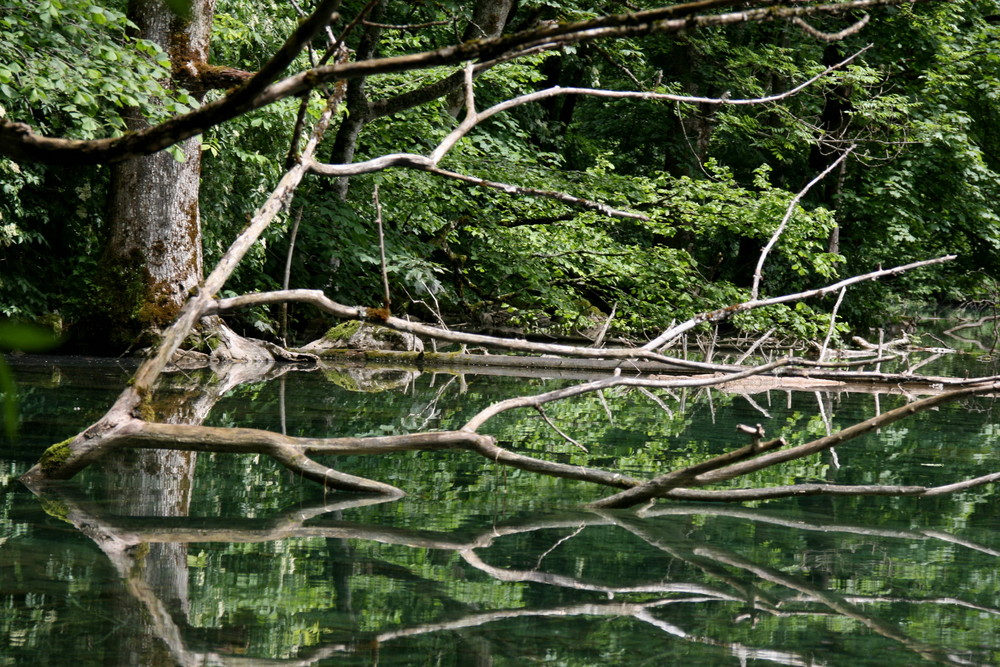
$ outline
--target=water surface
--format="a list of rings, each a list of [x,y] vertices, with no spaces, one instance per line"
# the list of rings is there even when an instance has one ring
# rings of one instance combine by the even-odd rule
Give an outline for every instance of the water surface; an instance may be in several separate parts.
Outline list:
[[[336,469],[396,484],[410,495],[394,502],[327,492],[256,455],[123,456],[35,494],[15,481],[48,445],[70,436],[100,416],[127,381],[130,367],[113,362],[15,362],[22,416],[19,437],[0,451],[0,665],[525,665],[835,665],[1000,664],[1000,514],[996,485],[938,498],[796,498],[746,506],[660,502],[640,511],[588,512],[581,505],[608,493],[589,485],[505,469],[468,452],[444,451],[330,460]],[[548,417],[590,451],[583,451],[554,432],[534,411],[507,412],[484,429],[516,452],[648,476],[744,445],[735,423],[759,424],[798,443],[907,402],[906,395],[770,391],[748,396],[703,391],[643,392],[616,389],[547,407]],[[456,428],[488,402],[565,385],[567,381],[399,371],[368,387],[359,372],[294,372],[212,393],[199,372],[176,376],[160,405],[162,419],[202,419],[209,425],[256,427],[309,436],[363,435]],[[736,484],[844,483],[941,484],[1000,470],[996,400],[982,396],[942,407],[838,447],[837,451],[756,474]]]

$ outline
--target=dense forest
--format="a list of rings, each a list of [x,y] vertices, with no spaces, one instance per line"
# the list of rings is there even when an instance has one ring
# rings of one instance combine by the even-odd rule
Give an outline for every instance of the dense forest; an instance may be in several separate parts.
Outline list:
[[[484,664],[1000,664],[998,583],[997,332],[991,316],[921,331],[945,348],[882,335],[944,305],[991,309],[998,301],[999,0],[696,0],[674,4],[521,0],[108,0],[0,0],[0,350],[39,350],[58,338],[62,352],[119,355],[153,349],[143,360],[0,355],[0,664],[201,665]],[[354,352],[324,358],[317,339],[340,318],[404,337],[406,349],[367,356],[415,363],[389,371]],[[700,333],[713,324],[742,332],[732,347]],[[880,329],[865,350],[844,349],[848,336]]]
[[[512,328],[569,335],[593,330],[613,315],[612,332],[643,339],[698,312],[744,301],[755,291],[755,263],[797,192],[826,170],[828,175],[805,193],[768,261],[759,292],[783,295],[877,268],[955,253],[957,260],[851,290],[839,310],[843,329],[890,325],[929,305],[996,301],[1000,231],[1000,140],[994,130],[1000,111],[1000,2],[961,0],[878,6],[791,20],[750,21],[528,49],[514,57],[476,60],[475,102],[479,109],[555,86],[655,94],[638,98],[559,94],[516,106],[483,120],[454,146],[440,166],[460,179],[425,170],[393,169],[337,178],[308,178],[225,287],[234,294],[291,287],[321,289],[339,302],[375,305],[391,298],[393,313],[484,330]],[[269,0],[171,3],[169,13],[148,3],[5,0],[0,18],[0,164],[0,316],[46,324],[65,336],[67,351],[116,352],[145,344],[141,334],[168,324],[205,266],[215,262],[295,157],[297,117],[318,118],[324,97],[301,92],[232,118],[148,158],[125,160],[42,158],[17,145],[10,130],[26,122],[37,135],[82,140],[129,134],[221,97],[265,66],[313,8]],[[286,69],[430,52],[450,45],[639,12],[648,2],[445,1],[441,2],[336,2],[339,20],[324,27]],[[389,154],[427,152],[459,124],[466,97],[460,63],[386,72],[332,83],[325,92],[342,98],[317,157],[345,165]],[[824,335],[834,298],[743,313],[733,323],[747,332],[776,327],[801,339]],[[249,336],[304,342],[330,326],[309,309],[292,307],[286,327],[278,308],[259,307],[234,316],[231,325]],[[189,284],[155,278],[147,266],[177,252],[196,278]],[[128,199],[155,189],[187,190],[183,196],[145,212]],[[697,2],[709,16],[768,3]],[[159,220],[161,236],[136,237],[145,217]],[[383,291],[377,220],[383,223],[387,291]]]

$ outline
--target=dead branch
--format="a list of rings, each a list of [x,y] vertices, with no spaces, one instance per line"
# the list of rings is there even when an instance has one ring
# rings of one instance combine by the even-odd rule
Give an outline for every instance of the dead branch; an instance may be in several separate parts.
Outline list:
[[[199,292],[186,303],[177,319],[166,331],[154,355],[145,361],[133,375],[131,383],[102,418],[69,441],[49,448],[40,459],[22,478],[26,480],[39,479],[68,479],[105,453],[104,443],[106,439],[128,434],[136,429],[139,422],[135,416],[149,397],[157,380],[193,328],[243,257],[286,204],[306,172],[306,164],[301,162],[290,169],[279,182],[277,186],[200,287]],[[328,105],[316,125],[310,139],[303,152],[304,159],[308,159],[319,143],[332,117],[333,108]]]
[[[830,340],[835,329],[836,317],[840,306],[846,293],[846,288],[842,288],[839,293],[836,301],[830,315],[830,322],[827,333],[819,352],[819,361],[824,361]]]
[[[828,42],[840,41],[859,32],[870,21],[870,16],[866,14],[858,21],[852,25],[836,33],[829,33],[820,31],[801,18],[797,17],[792,18],[791,22],[799,27],[808,34],[817,39]]]
[[[521,186],[489,180],[436,167],[429,167],[421,169],[433,174],[483,187],[500,190],[508,194],[523,195],[552,199],[573,206],[594,210],[609,217],[644,220],[649,220],[648,216],[642,214],[616,209],[606,204],[574,196],[564,192]]]
[[[413,30],[417,30],[429,27],[448,25],[455,22],[456,18],[452,17],[451,19],[445,20],[432,21],[416,24],[388,24],[371,21],[362,21],[363,25],[371,27],[375,27],[388,30],[406,31]]]
[[[627,386],[661,388],[688,387],[706,387],[759,374],[797,362],[791,359],[780,359],[770,363],[725,375],[694,378],[666,379],[660,378],[614,376],[531,396],[524,396],[512,398],[492,404],[478,413],[463,426],[463,430],[476,432],[490,419],[508,410],[527,407],[533,408],[552,402],[616,386]]]
[[[835,160],[801,189],[792,199],[789,203],[785,214],[768,242],[761,251],[754,273],[751,291],[751,300],[756,300],[759,295],[759,290],[763,272],[763,266],[769,253],[779,239],[793,215],[799,203],[812,187],[821,181],[847,158],[856,147],[852,145]]]
[[[845,279],[822,288],[765,299],[754,299],[735,305],[701,314],[669,329],[655,339],[645,344],[642,348],[649,350],[658,349],[698,325],[707,322],[718,322],[730,318],[734,314],[766,306],[802,300],[835,292],[847,286],[876,279],[921,267],[953,260],[956,255],[948,255],[933,259],[916,262],[888,269],[883,269]]]
[[[498,113],[529,103],[560,95],[581,95],[620,99],[645,99],[692,103],[755,105],[778,101],[791,97],[832,72],[846,65],[870,47],[866,47],[841,62],[834,65],[801,84],[781,93],[759,98],[737,99],[708,98],[639,91],[619,91],[559,86],[519,96],[495,105],[481,112],[476,111],[474,101],[473,78],[475,69],[470,62],[464,69],[466,114],[459,126],[447,135],[428,156],[406,153],[393,154],[357,163],[343,164],[326,164],[315,162],[310,167],[314,173],[335,177],[358,175],[395,167],[416,169],[479,186],[499,189],[507,193],[549,198],[571,205],[595,210],[607,216],[648,220],[645,215],[615,209],[605,204],[573,196],[567,193],[502,183],[440,168],[439,164],[457,142],[483,121]],[[790,206],[790,212],[812,184],[812,182]],[[782,230],[789,213],[776,235]]]
[[[942,487],[872,485],[864,486],[844,486],[825,484],[808,484],[783,487],[705,491],[676,488],[674,473],[669,473],[643,484],[592,503],[593,508],[617,508],[634,506],[657,497],[705,500],[738,501],[770,499],[782,497],[819,494],[842,495],[889,495],[934,496],[983,485],[1000,479],[1000,472]],[[962,388],[913,402],[846,428],[833,434],[789,449],[767,453],[755,458],[709,469],[685,478],[684,484],[699,486],[725,481],[781,463],[797,459],[823,451],[904,418],[958,399],[998,388],[1000,383]]]
[[[597,360],[619,360],[619,364],[610,364],[612,370],[616,365],[627,369],[626,363],[638,360],[662,364],[664,368],[685,368],[708,372],[727,373],[746,370],[740,365],[699,362],[677,357],[670,357],[645,348],[600,348],[548,343],[462,332],[390,316],[386,318],[373,308],[345,306],[330,299],[320,290],[299,289],[258,293],[216,300],[205,307],[204,315],[218,314],[241,308],[282,303],[292,301],[310,304],[339,318],[375,321],[397,330],[449,343]],[[815,378],[834,377],[843,381],[918,381],[913,376],[862,373],[840,374],[810,370],[802,373]],[[879,360],[874,358],[849,362],[818,362],[802,359],[796,359],[787,363],[812,369],[830,369],[869,364]],[[960,379],[948,378],[934,378],[932,382],[951,383],[983,383],[993,378]],[[795,369],[786,369],[783,374],[796,374]],[[823,290],[829,291],[837,286]],[[526,365],[532,361],[524,360]]]
[[[300,51],[328,25],[338,17],[336,12],[341,0],[321,0],[319,6],[299,26],[264,66],[244,83],[218,101],[204,105],[199,109],[152,127],[116,138],[85,141],[45,137],[35,134],[28,125],[0,118],[0,154],[18,161],[66,164],[89,164],[120,161],[157,152],[255,108],[254,102],[294,60]]]

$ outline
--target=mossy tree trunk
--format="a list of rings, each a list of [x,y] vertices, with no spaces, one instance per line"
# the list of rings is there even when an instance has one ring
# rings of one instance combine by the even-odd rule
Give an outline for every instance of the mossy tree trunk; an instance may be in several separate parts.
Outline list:
[[[108,212],[108,231],[104,256],[104,288],[101,300],[105,305],[106,335],[112,348],[146,343],[143,335],[163,328],[174,320],[192,288],[202,279],[202,246],[199,209],[201,150],[199,137],[195,137],[178,144],[178,159],[165,151],[117,164],[112,167]],[[188,17],[177,16],[162,0],[130,0],[129,17],[139,28],[141,37],[156,42],[170,55],[174,74],[169,86],[182,86],[198,96],[197,73],[207,60],[215,0],[194,0]],[[127,120],[130,129],[139,130],[149,125],[136,110],[130,110]]]

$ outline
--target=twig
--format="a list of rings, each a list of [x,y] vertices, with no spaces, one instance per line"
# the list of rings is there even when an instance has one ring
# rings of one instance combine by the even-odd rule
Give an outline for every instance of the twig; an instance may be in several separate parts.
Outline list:
[[[379,188],[377,183],[373,191],[373,200],[376,211],[376,221],[378,233],[380,256],[380,264],[384,293],[384,307],[389,312],[391,305],[391,300],[386,262],[384,235],[382,216],[382,210],[379,198]]]
[[[365,20],[362,22],[365,26],[381,28],[381,29],[403,31],[423,29],[423,28],[453,24],[455,18],[445,20],[432,21],[416,24],[391,24],[381,23]]]
[[[559,428],[546,414],[542,405],[536,405],[535,408],[541,416],[544,421],[554,430],[568,442],[574,445],[585,452],[589,452],[588,448],[583,445],[571,437]]]
[[[674,412],[667,406],[665,402],[648,389],[644,387],[638,387],[639,391],[652,401],[665,412],[670,418],[674,418]]]
[[[830,42],[840,41],[860,31],[870,21],[870,16],[866,14],[860,20],[848,27],[836,33],[828,33],[820,31],[799,17],[792,18],[791,22],[804,30],[807,34],[823,41]]]
[[[733,363],[736,365],[740,365],[748,358],[765,342],[769,339],[776,329],[772,328],[766,332],[744,353]],[[821,357],[820,361],[822,361]]]
[[[586,528],[587,524],[582,522],[581,525],[572,533],[560,539],[551,547],[540,555],[536,561],[535,566],[536,570],[540,568],[545,557],[551,553],[562,544],[578,535]]]
[[[296,215],[290,235],[282,286],[284,290],[289,290],[290,274],[296,239],[304,208],[300,206]],[[281,305],[282,322],[281,320],[281,329],[282,343],[287,346],[288,316],[288,303],[284,301]]]
[[[836,316],[846,291],[846,287],[840,290],[838,297],[831,312],[829,325],[827,334],[820,350],[818,359],[821,362],[825,361],[825,357],[829,343],[835,328]]]
[[[617,303],[613,304],[613,305],[610,313],[606,319],[597,336],[591,347],[598,348],[602,347],[607,332],[616,312]]]

